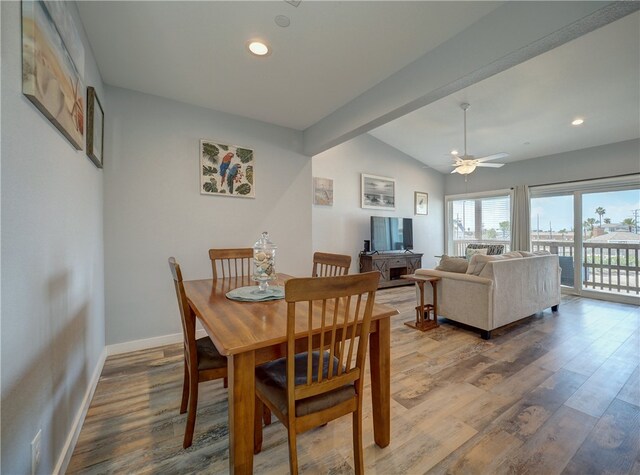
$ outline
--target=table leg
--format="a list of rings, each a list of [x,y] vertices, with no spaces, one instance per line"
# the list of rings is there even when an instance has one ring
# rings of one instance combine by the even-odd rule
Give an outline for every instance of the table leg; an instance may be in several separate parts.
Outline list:
[[[370,363],[374,434],[374,440],[379,447],[383,448],[389,445],[390,441],[390,363],[390,318],[385,318],[377,321],[378,328],[376,332],[370,334]]]
[[[437,300],[437,282],[439,281],[434,280],[430,282],[432,287],[433,297],[433,309],[434,321],[437,327],[438,323]]]
[[[255,355],[253,351],[228,356],[228,390],[229,412],[229,461],[231,474],[252,474],[253,470],[254,434],[253,435],[255,403]]]

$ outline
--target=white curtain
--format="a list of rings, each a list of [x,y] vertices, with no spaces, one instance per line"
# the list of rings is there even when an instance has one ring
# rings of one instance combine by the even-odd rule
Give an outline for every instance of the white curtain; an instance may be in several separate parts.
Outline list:
[[[529,187],[525,185],[513,187],[513,204],[511,214],[511,250],[530,251],[530,204]]]

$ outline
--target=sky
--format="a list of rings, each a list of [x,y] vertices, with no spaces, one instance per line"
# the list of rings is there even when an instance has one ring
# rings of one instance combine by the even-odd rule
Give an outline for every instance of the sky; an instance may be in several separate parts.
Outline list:
[[[599,215],[595,213],[596,208],[601,207],[607,212],[602,216],[603,223],[605,218],[610,218],[612,223],[620,223],[626,218],[634,218],[633,210],[637,210],[638,219],[640,222],[640,189],[635,190],[589,193],[583,194],[582,221],[594,217],[599,224]],[[573,195],[537,198],[531,198],[531,229],[537,229],[538,219],[542,230],[549,230],[550,224],[553,231],[558,231],[564,228],[569,231],[573,228]]]

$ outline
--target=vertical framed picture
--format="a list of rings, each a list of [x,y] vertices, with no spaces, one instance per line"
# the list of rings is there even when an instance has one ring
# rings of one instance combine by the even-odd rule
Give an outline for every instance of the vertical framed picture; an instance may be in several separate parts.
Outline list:
[[[314,177],[314,205],[333,206],[333,180],[328,178],[324,178]]]
[[[71,17],[66,10],[66,2],[51,2],[24,0],[22,4],[22,92],[54,125],[70,142],[78,151],[83,148],[85,140],[84,134],[85,112],[83,74],[84,49]]]
[[[255,198],[255,179],[254,170],[255,160],[253,150],[245,147],[224,144],[202,139],[200,143],[200,193],[210,195]]]
[[[395,210],[395,179],[367,174],[361,174],[361,207],[375,209]]]
[[[428,215],[428,193],[422,192],[418,192],[414,192],[414,196],[415,214],[418,215]]]
[[[93,87],[87,87],[87,131],[86,152],[88,156],[98,168],[103,168],[103,154],[104,132],[104,113],[101,104]]]

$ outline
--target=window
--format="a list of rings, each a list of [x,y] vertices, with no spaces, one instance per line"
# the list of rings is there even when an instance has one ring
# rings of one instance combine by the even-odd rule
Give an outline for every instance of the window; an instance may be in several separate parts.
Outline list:
[[[505,245],[505,252],[509,250],[511,237],[511,190],[502,190],[490,193],[449,196],[445,198],[447,207],[447,226],[446,230],[447,248],[447,254],[457,256],[464,256],[467,245],[471,243],[492,243]]]

